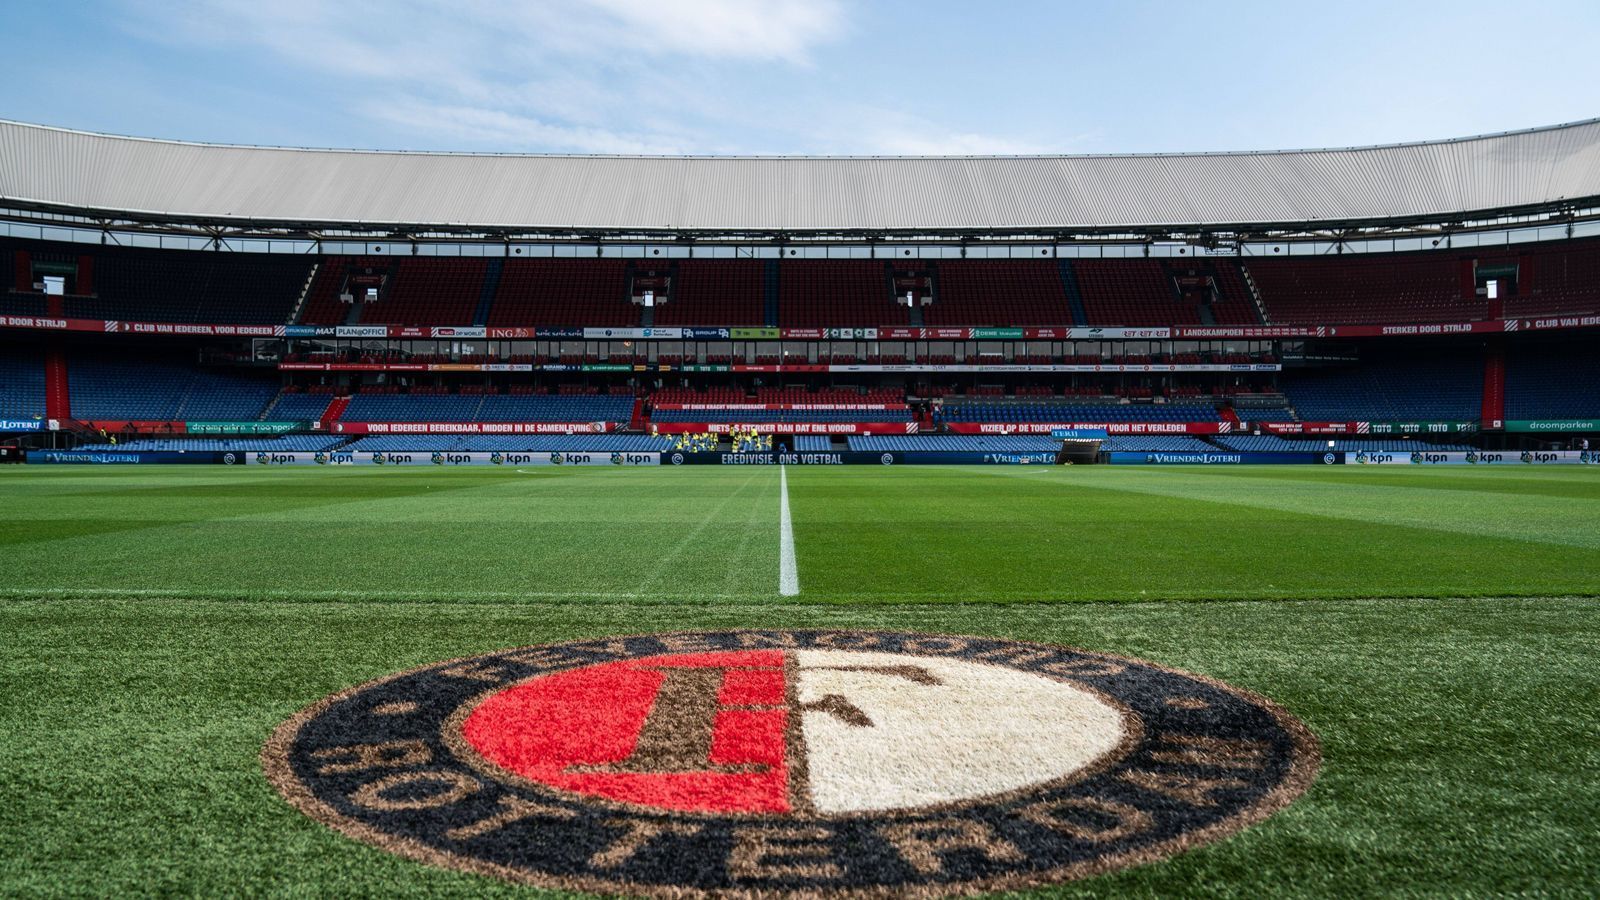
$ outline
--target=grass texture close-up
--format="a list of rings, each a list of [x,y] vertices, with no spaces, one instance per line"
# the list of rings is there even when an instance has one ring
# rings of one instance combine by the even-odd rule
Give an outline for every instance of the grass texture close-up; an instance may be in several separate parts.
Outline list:
[[[280,722],[325,696],[395,672],[497,649],[625,634],[723,628],[853,628],[996,636],[1131,656],[1205,676],[1271,698],[1321,740],[1322,769],[1306,795],[1260,824],[1169,859],[1031,891],[1052,896],[1590,895],[1600,877],[1600,513],[1600,481],[1592,470],[994,468],[751,468],[632,470],[21,469],[0,472],[0,599],[0,895],[175,894],[516,895],[533,889],[411,861],[344,837],[287,805],[263,775],[259,753]],[[783,538],[786,489],[793,536]],[[788,567],[796,590],[779,593]]]

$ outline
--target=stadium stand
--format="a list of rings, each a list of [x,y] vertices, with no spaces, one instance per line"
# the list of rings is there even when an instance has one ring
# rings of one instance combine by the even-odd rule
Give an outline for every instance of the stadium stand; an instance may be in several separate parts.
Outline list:
[[[754,410],[744,409],[658,410],[651,415],[653,421],[664,423],[702,422],[729,423],[786,423],[901,422],[910,421],[912,417],[910,410],[904,408],[887,410]]]
[[[35,345],[0,345],[0,419],[24,420],[44,417],[46,413],[46,380],[43,355]]]
[[[132,438],[114,443],[84,444],[85,449],[113,449],[126,452],[166,452],[170,451],[203,452],[313,452],[331,450],[347,440],[345,436],[306,434],[275,437],[197,438]]]
[[[779,301],[779,325],[794,327],[869,327],[910,324],[906,309],[894,302],[884,261],[868,260],[785,260],[780,264]]]
[[[1451,254],[1425,252],[1408,254],[1381,254],[1246,260],[1245,266],[1256,285],[1271,323],[1294,324],[1470,321],[1487,317],[1487,299],[1463,292],[1462,267],[1470,264]]]
[[[914,436],[853,436],[849,438],[849,449],[866,452],[932,452],[936,451],[1031,452],[1053,452],[1061,449],[1063,441],[1044,435],[975,436],[963,435],[918,435]],[[1113,436],[1101,440],[1101,451],[1174,452],[1191,452],[1218,451],[1217,447],[1200,438],[1183,435],[1159,436]]]
[[[352,303],[343,302],[340,295],[347,291],[353,296],[361,296],[363,288],[348,284],[352,276],[373,279],[376,286],[378,279],[388,279],[393,260],[381,257],[351,257],[329,256],[321,259],[307,294],[305,305],[300,313],[299,321],[306,324],[333,325],[343,324],[353,315]],[[379,287],[380,299],[387,283]]]
[[[283,392],[263,413],[263,419],[278,421],[317,421],[322,418],[332,399],[332,394],[316,393]]]
[[[1520,258],[1517,292],[1504,300],[1504,312],[1511,316],[1531,316],[1592,313],[1600,312],[1600,240],[1587,240],[1546,248],[1537,248]]]
[[[955,435],[908,435],[904,436],[850,436],[847,443],[852,451],[871,452],[987,451],[992,452],[1038,452],[1059,450],[1063,443],[1048,436],[977,436]]]
[[[279,390],[277,381],[200,369],[171,360],[134,353],[74,354],[69,366],[69,382],[73,417],[86,420],[149,420],[166,421],[189,420],[243,421],[256,420]]]
[[[1036,403],[1026,402],[985,402],[967,401],[953,402],[947,399],[938,417],[949,422],[1217,422],[1219,416],[1213,407],[1193,404],[1140,404],[1106,403],[1082,404],[1063,402]]]
[[[796,435],[787,439],[790,443],[791,449],[796,452],[825,452],[832,450],[832,439],[826,436],[818,435]]]
[[[1217,447],[1201,438],[1183,435],[1125,436],[1112,434],[1101,442],[1101,451],[1124,452],[1200,452],[1217,451]]]
[[[1595,345],[1573,344],[1549,344],[1515,347],[1508,352],[1506,372],[1506,419],[1563,419],[1600,417],[1600,351]]]
[[[1137,327],[1182,324],[1201,324],[1201,319],[1192,306],[1180,304],[1175,284],[1158,260],[1101,259],[1081,259],[1072,262],[1089,324],[1097,326]]]
[[[1073,319],[1056,260],[1029,260],[944,260],[937,264],[937,292],[935,302],[923,309],[924,321],[931,326],[1046,326],[1070,323]]]
[[[350,452],[589,452],[603,453],[624,452],[664,452],[671,448],[671,439],[664,436],[604,434],[577,435],[390,435],[362,437],[339,449]]]
[[[394,260],[394,280],[381,292],[378,302],[363,305],[360,322],[371,324],[418,325],[463,325],[471,323],[482,292],[488,261],[482,258],[445,258],[405,257]]]
[[[630,327],[640,325],[640,308],[627,300],[627,262],[615,259],[528,259],[506,258],[487,324],[494,326],[533,326]]]
[[[755,260],[713,260],[680,260],[675,267],[670,302],[654,310],[654,324],[661,326],[759,326],[764,324],[764,307],[763,262]]]
[[[1302,421],[1366,421],[1477,420],[1482,413],[1483,359],[1478,350],[1416,351],[1373,351],[1358,367],[1286,372],[1282,380],[1283,390]]]
[[[1247,452],[1323,452],[1328,450],[1354,452],[1411,452],[1420,450],[1437,451],[1465,451],[1474,449],[1471,445],[1453,442],[1434,442],[1418,439],[1372,439],[1286,438],[1273,435],[1223,435],[1213,439],[1220,445],[1231,450]]]
[[[58,315],[82,318],[176,323],[273,324],[285,322],[311,269],[310,259],[280,254],[186,251],[25,241],[0,241],[0,312],[21,315],[48,315],[46,298],[30,290],[36,273],[16,269],[17,251],[25,252],[31,265],[47,264],[66,278],[66,291]]]
[[[895,284],[936,285],[933,304],[917,309],[925,325],[942,326],[1091,325],[1095,326],[1260,325],[1256,293],[1273,324],[1349,324],[1475,320],[1487,317],[1579,314],[1600,311],[1600,240],[1586,239],[1523,248],[1281,257],[1164,259],[1118,258],[911,261],[701,259],[630,261],[619,259],[415,256],[323,256],[140,248],[8,239],[0,243],[0,311],[21,315],[46,315],[47,300],[31,289],[32,273],[16,270],[17,253],[70,274],[60,315],[126,321],[283,325],[307,292],[299,323],[329,325],[348,324],[630,327],[642,324],[641,307],[628,301],[630,275],[672,285],[668,302],[653,309],[654,325],[769,326],[767,271],[777,273],[778,324],[801,327],[864,327],[909,323],[908,310],[894,302]],[[1473,267],[1515,272],[1497,308],[1472,290]],[[342,303],[341,292],[360,297],[368,283],[351,281],[353,275],[380,289],[377,303]]]
[[[353,422],[561,422],[584,423],[602,421],[629,422],[634,404],[633,397],[626,395],[496,395],[414,393],[407,394],[365,392],[354,395],[341,419]]]

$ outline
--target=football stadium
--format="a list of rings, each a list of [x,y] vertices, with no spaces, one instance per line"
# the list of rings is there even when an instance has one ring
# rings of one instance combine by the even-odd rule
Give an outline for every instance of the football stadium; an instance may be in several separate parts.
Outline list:
[[[575,155],[334,150],[186,142],[0,120],[0,717],[0,895],[923,896],[1008,892],[1029,896],[1585,896],[1600,878],[1600,119],[1482,135],[1336,149],[1098,155],[895,156]]]

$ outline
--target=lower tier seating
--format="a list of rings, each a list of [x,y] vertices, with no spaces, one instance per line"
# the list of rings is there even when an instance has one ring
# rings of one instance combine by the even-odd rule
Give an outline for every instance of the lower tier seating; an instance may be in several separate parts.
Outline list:
[[[1247,452],[1322,452],[1330,450],[1352,452],[1411,452],[1419,450],[1440,451],[1466,451],[1474,449],[1471,445],[1459,443],[1435,443],[1417,439],[1344,439],[1288,438],[1272,435],[1217,436],[1216,442],[1228,449]]]
[[[1367,421],[1478,420],[1482,413],[1483,365],[1482,354],[1475,350],[1436,352],[1408,351],[1369,355],[1358,367],[1285,373],[1281,381],[1283,390],[1302,421]]]
[[[69,384],[73,417],[85,420],[196,420],[255,421],[278,392],[278,379],[201,369],[169,358],[165,360],[131,353],[127,354],[74,354],[69,361]]]
[[[0,419],[24,419],[43,418],[46,412],[46,379],[42,352],[33,345],[0,345]]]

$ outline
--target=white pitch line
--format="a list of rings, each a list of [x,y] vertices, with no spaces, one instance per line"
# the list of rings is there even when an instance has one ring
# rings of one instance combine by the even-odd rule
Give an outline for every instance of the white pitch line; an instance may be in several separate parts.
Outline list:
[[[779,593],[783,596],[796,596],[800,591],[799,578],[794,546],[794,539],[787,486],[786,466],[780,465],[780,483],[781,489],[780,512],[780,564]]]

